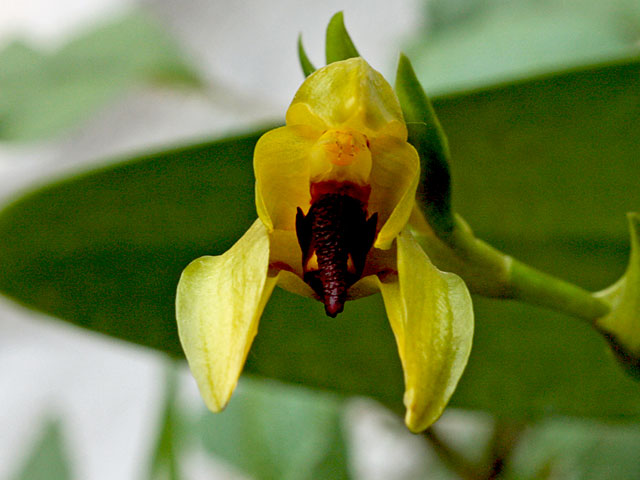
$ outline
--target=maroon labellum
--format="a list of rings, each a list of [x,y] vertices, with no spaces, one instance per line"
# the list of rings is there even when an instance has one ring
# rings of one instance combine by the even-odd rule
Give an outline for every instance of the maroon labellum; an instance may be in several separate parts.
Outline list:
[[[334,317],[343,310],[348,288],[361,278],[367,255],[373,244],[376,236],[377,212],[367,219],[366,203],[369,191],[349,182],[323,182],[312,186],[312,194],[311,207],[306,215],[298,207],[296,218],[296,229],[298,241],[302,251],[302,263],[305,281],[314,291],[325,305],[327,316]]]

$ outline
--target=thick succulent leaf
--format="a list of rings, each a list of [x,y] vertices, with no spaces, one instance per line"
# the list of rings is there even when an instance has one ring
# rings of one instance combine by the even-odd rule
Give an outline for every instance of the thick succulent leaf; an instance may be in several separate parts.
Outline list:
[[[545,76],[522,83],[510,84],[435,101],[435,109],[450,140],[452,163],[453,200],[455,208],[473,227],[475,233],[482,238],[515,238],[527,234],[527,241],[544,241],[553,238],[565,238],[623,242],[628,245],[625,212],[638,210],[640,191],[637,187],[639,135],[635,127],[640,119],[640,83],[640,62],[619,62],[594,71],[579,70],[558,76]]]
[[[256,218],[254,203],[254,182],[251,166],[251,155],[260,133],[249,136],[153,154],[116,166],[50,185],[5,208],[0,217],[0,290],[21,302],[88,328],[182,356],[175,319],[175,292],[182,270],[193,260],[204,255],[222,254],[240,238]]]
[[[86,327],[181,356],[174,318],[174,293],[182,268],[196,257],[222,254],[248,229],[255,217],[252,154],[257,135],[156,154],[49,186],[21,198],[0,212],[0,290],[20,302]],[[640,206],[639,132],[640,64],[629,62],[434,100],[434,107],[451,142],[454,204],[481,237],[532,265],[592,289],[601,289],[615,282],[624,272],[628,259],[628,241],[624,213]],[[554,413],[636,419],[640,416],[640,387],[623,373],[609,353],[605,340],[580,321],[525,305],[475,298],[476,326],[473,351],[451,404],[517,417]],[[404,376],[380,295],[349,302],[339,320],[327,320],[320,303],[276,289],[266,309],[246,366],[247,371],[296,383],[374,397],[401,412]]]
[[[471,349],[473,334],[473,309],[470,295],[463,281],[454,274],[441,272],[435,268],[410,232],[405,230],[397,239],[397,258],[398,276],[380,282],[380,287],[391,326],[395,336],[404,373],[405,390],[404,401],[406,409],[405,422],[410,430],[421,433],[439,418],[453,393],[466,365]]]

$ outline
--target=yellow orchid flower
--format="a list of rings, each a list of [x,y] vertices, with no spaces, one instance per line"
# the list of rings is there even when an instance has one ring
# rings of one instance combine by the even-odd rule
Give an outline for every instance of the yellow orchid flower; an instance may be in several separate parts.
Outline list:
[[[192,372],[207,406],[216,413],[225,407],[237,383],[258,326],[263,309],[275,286],[322,301],[328,315],[334,317],[341,312],[346,301],[381,291],[404,371],[406,424],[414,433],[424,430],[439,417],[452,394],[466,364],[470,352],[473,327],[473,312],[468,289],[458,276],[436,270],[413,236],[407,224],[414,205],[420,170],[419,155],[407,141],[407,130],[398,100],[385,78],[359,57],[332,63],[309,76],[296,94],[286,116],[286,125],[262,135],[255,148],[254,163],[258,219],[238,242],[223,255],[196,259],[183,272],[178,288],[176,306],[179,335]]]

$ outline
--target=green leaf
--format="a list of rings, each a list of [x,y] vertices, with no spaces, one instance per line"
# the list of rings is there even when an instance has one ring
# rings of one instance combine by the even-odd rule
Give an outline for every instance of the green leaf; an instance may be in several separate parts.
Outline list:
[[[421,165],[421,179],[418,193],[418,197],[422,203],[425,217],[438,236],[445,237],[454,229],[454,221],[451,206],[451,184],[449,168],[449,159],[450,155],[447,138],[434,111],[431,103],[419,82],[408,58],[401,53],[397,71],[395,90],[398,96],[409,132],[409,141],[416,149],[420,157]]]
[[[446,135],[442,128],[431,103],[420,83],[416,75],[410,60],[404,54],[400,54],[396,76],[395,90],[402,108],[404,118],[407,123],[424,123],[434,130],[433,139],[433,148],[439,154],[448,159],[449,155],[449,150]]]
[[[13,43],[0,52],[0,140],[25,141],[47,137],[58,133],[88,118],[91,113],[128,89],[141,84],[150,85],[199,87],[203,83],[175,43],[163,29],[142,12],[133,12],[111,23],[100,26],[78,37],[52,53],[40,53],[21,43]]]
[[[92,329],[182,356],[174,315],[175,290],[182,269],[193,259],[208,253],[222,252],[231,246],[255,219],[251,158],[254,145],[259,135],[254,135],[154,154],[45,187],[7,208],[0,216],[0,290],[22,302]]]
[[[41,438],[34,446],[29,456],[17,475],[13,478],[16,480],[68,480],[72,479],[72,472],[60,426],[58,422],[54,421],[49,421],[44,427]]]
[[[348,33],[344,24],[343,12],[337,12],[331,19],[327,27],[325,48],[327,64],[360,56]]]
[[[205,447],[217,457],[223,459],[258,480],[309,480],[321,478],[340,480],[349,478],[345,438],[342,429],[342,402],[332,396],[311,392],[301,388],[286,387],[273,382],[260,382],[254,379],[244,379],[232,401],[224,412],[217,414],[205,413],[199,421],[198,425]]]
[[[479,237],[489,239],[527,237],[527,242],[547,240],[554,237],[574,240],[585,237],[585,249],[590,241],[612,241],[626,250],[629,244],[624,213],[637,210],[640,203],[640,190],[637,186],[639,134],[633,126],[640,118],[637,105],[640,98],[640,86],[637,81],[640,62],[618,62],[593,70],[583,69],[450,97],[433,103],[449,139],[452,162],[453,199],[455,208],[472,226]],[[574,280],[590,288],[608,286],[612,281],[585,285],[581,275],[574,275]],[[616,272],[609,271],[610,280],[617,280]],[[561,277],[572,273],[560,270]]]
[[[174,318],[175,289],[182,269],[197,256],[224,253],[255,220],[251,156],[258,134],[150,155],[41,188],[0,211],[0,290],[20,302],[88,328],[181,356]],[[455,205],[480,237],[536,267],[591,289],[602,289],[621,276],[628,258],[628,239],[623,213],[640,206],[639,130],[640,62],[629,62],[582,70],[435,100],[433,105],[450,139]],[[618,368],[603,339],[585,323],[531,306],[476,298],[476,334],[469,365],[452,400],[455,405],[518,418],[552,413],[637,419],[640,414],[640,388]],[[277,289],[265,311],[245,369],[254,374],[326,389],[374,397],[397,411],[402,411],[403,382],[399,359],[379,295],[348,303],[339,320],[326,319],[321,304]]]
[[[302,40],[302,35],[300,34],[298,38],[297,47],[298,51],[298,55],[300,63],[303,73],[306,77],[312,74],[316,69],[309,59],[304,48]]]
[[[450,234],[454,227],[454,220],[451,202],[451,181],[449,165],[445,157],[437,153],[433,148],[433,138],[434,130],[424,123],[408,123],[407,126],[409,135],[408,140],[415,148],[419,155],[421,166],[421,177],[417,195],[426,219],[433,230],[439,237],[443,238]]]

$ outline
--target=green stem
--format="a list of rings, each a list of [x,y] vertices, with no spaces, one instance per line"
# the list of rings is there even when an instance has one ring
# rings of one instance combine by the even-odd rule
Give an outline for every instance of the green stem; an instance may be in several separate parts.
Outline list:
[[[436,266],[440,269],[458,274],[465,282],[471,292],[489,297],[518,300],[564,313],[592,322],[608,313],[611,308],[607,300],[570,283],[526,265],[499,251],[476,237],[463,219],[456,215],[454,229],[446,238],[439,238],[430,227],[419,209],[415,207],[410,223],[414,230],[416,237]]]
[[[550,308],[592,322],[608,313],[611,308],[603,299],[597,298],[591,293],[579,287],[530,267],[518,261],[514,260],[511,267],[511,298],[532,304]]]

